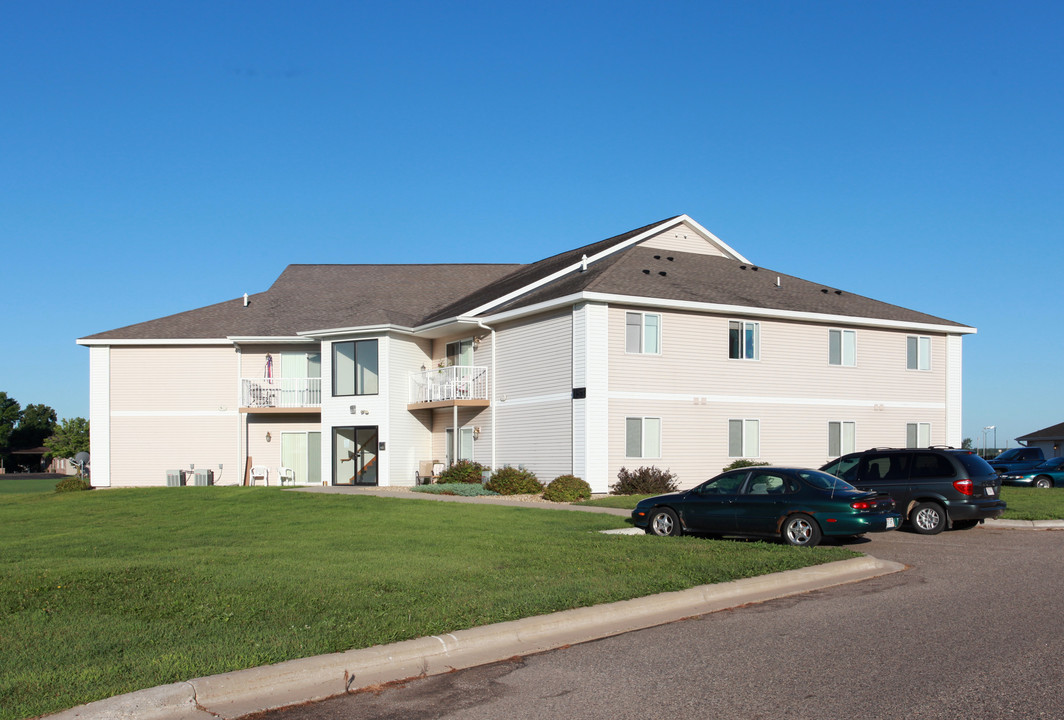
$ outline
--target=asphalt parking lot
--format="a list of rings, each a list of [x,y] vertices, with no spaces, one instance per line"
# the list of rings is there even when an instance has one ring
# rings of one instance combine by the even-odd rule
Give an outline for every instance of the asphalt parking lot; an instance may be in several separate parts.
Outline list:
[[[978,528],[930,536],[901,532],[874,535],[854,549],[911,566],[906,572],[725,611],[514,660],[261,715],[271,720],[476,719],[701,717],[740,718],[1055,718],[1064,716],[1064,666],[1059,659],[1064,643],[1064,625],[1059,619],[1064,587],[1064,530]]]

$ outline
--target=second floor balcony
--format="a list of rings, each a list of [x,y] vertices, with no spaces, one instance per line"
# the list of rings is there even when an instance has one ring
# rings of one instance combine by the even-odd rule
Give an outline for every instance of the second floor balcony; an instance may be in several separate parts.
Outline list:
[[[240,395],[240,405],[248,412],[320,412],[322,396],[321,378],[259,378],[251,379],[245,378],[241,380]]]
[[[408,409],[424,409],[438,407],[465,406],[474,406],[485,407],[489,405],[489,397],[488,368],[479,366],[446,366],[416,372],[410,375]]]

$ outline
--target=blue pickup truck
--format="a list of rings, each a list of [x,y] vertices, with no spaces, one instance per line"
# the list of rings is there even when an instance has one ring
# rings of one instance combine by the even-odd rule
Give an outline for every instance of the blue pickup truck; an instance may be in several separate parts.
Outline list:
[[[990,466],[996,471],[999,476],[1010,473],[1024,472],[1044,462],[1045,458],[1042,449],[1037,447],[1018,447],[1008,449],[989,461]]]

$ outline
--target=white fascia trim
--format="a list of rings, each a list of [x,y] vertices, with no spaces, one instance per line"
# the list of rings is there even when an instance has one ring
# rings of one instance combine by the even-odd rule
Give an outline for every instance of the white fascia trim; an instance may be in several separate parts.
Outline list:
[[[274,344],[297,343],[305,344],[308,338],[302,337],[298,336],[230,336],[226,338],[234,344]]]
[[[335,328],[306,331],[301,331],[297,334],[304,339],[308,338],[324,339],[337,336],[371,334],[379,334],[391,332],[403,334],[414,334],[414,328],[389,324],[367,326],[354,326],[342,328]]]
[[[511,320],[580,302],[615,304],[741,316],[771,318],[839,325],[874,327],[963,335],[977,333],[976,329],[971,327],[920,323],[828,314],[740,306],[588,292],[581,292],[529,306],[484,317],[485,322],[496,323]]]
[[[667,221],[660,223],[641,233],[587,258],[586,263],[588,265],[641,242],[654,235],[658,234],[684,222],[689,223],[713,242],[742,262],[750,262],[688,216],[684,214]],[[585,264],[582,259],[548,276],[491,301],[464,314],[466,316],[476,316],[488,311],[492,308],[539,288],[580,269]]]
[[[692,404],[697,400],[718,404],[734,404],[751,405],[758,404],[777,405],[870,408],[880,407],[898,409],[930,409],[939,410],[947,407],[945,402],[894,401],[880,400],[864,400],[821,398],[708,395],[683,393],[663,393],[616,391],[610,391],[607,396],[612,400],[662,401]]]
[[[157,346],[228,346],[234,344],[229,338],[213,338],[209,339],[197,338],[185,338],[125,339],[88,339],[82,338],[76,340],[77,345],[90,346],[142,346],[146,345]]]

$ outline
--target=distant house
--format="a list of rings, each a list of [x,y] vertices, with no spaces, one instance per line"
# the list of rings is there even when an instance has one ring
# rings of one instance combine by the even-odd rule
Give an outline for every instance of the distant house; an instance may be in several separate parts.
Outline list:
[[[1038,447],[1042,449],[1046,458],[1058,457],[1062,455],[1062,447],[1064,447],[1064,422],[1017,438],[1017,441],[1029,447]]]
[[[961,443],[962,338],[976,329],[755,265],[688,216],[681,215],[528,264],[290,265],[265,292],[78,339],[89,348],[94,485],[165,485],[167,470],[211,469],[220,483],[246,482],[254,472],[273,485],[285,467],[299,484],[412,485],[421,463],[469,458],[491,467],[525,465],[545,481],[571,472],[605,493],[621,467],[658,466],[676,471],[683,486],[692,486],[739,458],[813,466],[854,448]]]

